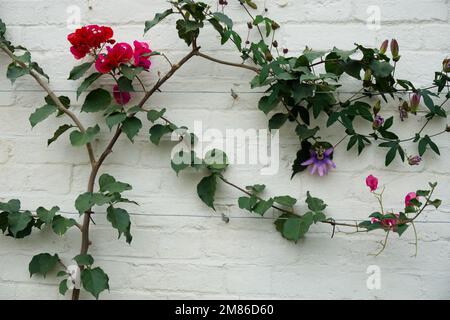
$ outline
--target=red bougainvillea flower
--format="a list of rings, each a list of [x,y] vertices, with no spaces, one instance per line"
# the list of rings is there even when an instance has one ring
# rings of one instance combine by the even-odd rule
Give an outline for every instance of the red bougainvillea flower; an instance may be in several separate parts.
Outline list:
[[[370,188],[371,192],[375,191],[378,187],[378,179],[372,175],[370,175],[366,177],[366,185]]]
[[[113,94],[114,98],[118,104],[123,105],[127,104],[130,101],[131,97],[130,93],[128,92],[121,92],[118,85],[115,85],[113,88]]]
[[[134,65],[138,67],[142,67],[146,70],[150,69],[151,63],[149,54],[153,51],[149,48],[149,47],[148,43],[136,41],[134,41]]]
[[[412,206],[411,200],[416,199],[418,198],[416,193],[415,192],[411,192],[407,194],[405,198],[405,207]]]
[[[133,55],[133,49],[129,44],[125,43],[118,43],[111,47],[107,47],[107,54],[100,54],[97,58],[95,65],[96,69],[101,73],[108,73],[112,70],[116,68],[121,64],[130,61]]]
[[[67,38],[72,45],[73,46],[69,49],[76,59],[80,59],[86,56],[87,54],[92,53],[93,50],[98,49],[106,42],[111,43],[116,42],[112,39],[113,35],[113,31],[110,27],[94,25],[88,25],[78,29],[73,33],[69,34]]]
[[[329,148],[325,150],[324,148],[320,146],[315,150],[311,150],[310,153],[311,157],[307,160],[300,164],[303,166],[310,166],[310,172],[313,176],[316,172],[320,176],[327,175],[330,168],[335,168],[336,166],[334,162],[332,161],[330,157],[333,152],[334,148]]]
[[[380,219],[375,217],[371,218],[371,222],[372,224],[379,223],[385,228],[391,229],[392,228],[393,228],[395,232],[397,226],[399,222],[399,215],[397,214],[395,214],[396,218],[384,218],[384,217]]]

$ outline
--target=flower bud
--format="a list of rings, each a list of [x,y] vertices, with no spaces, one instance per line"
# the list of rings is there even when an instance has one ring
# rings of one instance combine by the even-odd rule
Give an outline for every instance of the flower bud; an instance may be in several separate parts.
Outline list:
[[[384,40],[379,50],[381,54],[385,54],[387,50],[389,42],[390,41],[386,39],[385,42]]]
[[[288,48],[284,48],[283,51],[284,54],[287,54],[289,52]]]
[[[412,166],[417,165],[419,165],[422,160],[422,158],[418,155],[414,155],[416,156],[409,156],[408,159],[408,164]]]
[[[411,97],[410,102],[410,106],[409,110],[414,114],[416,114],[419,106],[420,104],[421,99],[421,95],[418,93],[414,93]]]
[[[398,43],[396,39],[392,39],[391,42],[390,48],[393,59],[395,62],[399,61],[400,58],[399,53],[399,47]]]
[[[273,57],[271,53],[270,52],[266,52],[265,55],[266,60],[269,61],[269,62],[273,60]]]
[[[450,59],[444,59],[443,62],[443,71],[447,73],[450,72]]]
[[[278,47],[278,43],[275,39],[272,44],[274,48],[277,48]]]
[[[446,132],[450,132],[450,125],[447,125],[446,128]]]
[[[380,128],[384,123],[384,118],[380,117],[382,116],[377,115],[376,116],[373,122],[373,129],[376,130]]]
[[[280,28],[280,26],[277,22],[273,21],[272,22],[271,24],[272,30],[276,30]]]
[[[404,121],[405,118],[408,118],[409,105],[408,104],[405,100],[402,105],[399,106],[399,112],[401,121]]]
[[[372,78],[372,73],[371,69],[367,69],[365,72],[363,82],[363,86],[366,87],[370,87],[372,84],[371,80]]]
[[[373,111],[374,115],[377,115],[381,109],[381,102],[378,100],[375,104],[373,108]]]

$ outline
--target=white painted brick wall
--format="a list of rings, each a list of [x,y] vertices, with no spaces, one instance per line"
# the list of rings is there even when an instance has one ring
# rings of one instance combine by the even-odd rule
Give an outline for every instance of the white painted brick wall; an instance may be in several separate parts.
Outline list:
[[[92,228],[92,254],[110,276],[111,292],[102,298],[170,299],[181,298],[290,298],[437,299],[450,298],[450,233],[448,224],[418,224],[419,240],[419,256],[413,259],[413,235],[409,232],[397,241],[392,240],[384,253],[376,258],[367,255],[375,250],[383,234],[349,235],[338,233],[333,240],[327,227],[315,226],[310,234],[296,245],[282,239],[268,219],[233,219],[226,225],[197,199],[195,188],[200,176],[194,172],[183,172],[178,179],[169,164],[170,142],[156,147],[147,142],[147,125],[133,146],[123,138],[102,170],[133,184],[134,189],[129,196],[142,205],[134,210],[146,215],[133,216],[134,241],[130,246],[120,239],[101,214],[96,217],[97,225]],[[377,47],[384,38],[398,38],[402,55],[397,74],[421,86],[429,84],[442,61],[450,52],[449,33],[450,1],[446,0],[318,0],[266,0],[271,16],[282,24],[278,42],[298,53],[307,45],[315,49],[328,49],[334,45],[344,49],[351,48],[354,42]],[[0,54],[0,199],[20,198],[27,209],[58,204],[64,211],[73,211],[74,198],[86,188],[88,164],[84,151],[71,148],[65,138],[46,149],[46,141],[62,120],[51,119],[30,130],[27,117],[42,101],[43,95],[31,78],[21,78],[12,88],[5,75],[8,59]],[[297,144],[291,128],[283,128],[281,136],[280,173],[276,176],[259,176],[259,166],[234,166],[227,173],[229,179],[241,184],[267,183],[270,194],[288,194],[302,199],[308,189],[329,204],[328,214],[336,218],[363,218],[377,206],[364,185],[364,178],[369,172],[379,176],[388,188],[387,207],[400,208],[405,193],[434,180],[439,182],[438,196],[445,201],[440,211],[426,213],[427,219],[450,221],[450,172],[448,166],[450,140],[446,135],[438,138],[443,157],[427,154],[424,165],[412,168],[396,162],[390,168],[383,168],[384,156],[376,146],[368,149],[359,157],[340,148],[335,157],[338,168],[323,180],[305,174],[290,180],[290,167],[295,156]],[[0,0],[0,16],[8,25],[8,37],[15,43],[26,45],[50,76],[52,87],[58,90],[75,90],[77,84],[65,80],[74,63],[68,50],[66,19],[68,5],[79,5],[83,22],[114,25],[117,39],[127,41],[142,38],[143,22],[167,7],[164,0],[105,1],[91,0],[92,11],[84,0]],[[236,102],[231,97],[228,90],[250,91],[248,84],[252,74],[196,58],[181,70],[163,89],[190,92],[157,94],[147,105],[168,108],[168,117],[181,124],[191,126],[194,120],[203,120],[205,128],[266,128],[267,118],[257,109],[258,93],[241,94]],[[43,251],[59,253],[66,261],[78,253],[80,238],[77,230],[72,230],[61,239],[46,230],[22,241],[3,237],[0,241],[0,299],[33,298],[59,298],[54,277],[30,279],[27,266],[32,256]],[[173,61],[184,54],[186,45],[176,37],[172,19],[168,19],[145,37],[153,49],[166,52]],[[218,213],[242,217],[251,216],[236,207],[237,192],[220,185],[218,192]],[[215,33],[210,30],[202,33],[200,42],[204,50],[229,60],[240,61],[230,46],[220,46]],[[382,272],[382,290],[369,291],[366,286],[368,265],[379,265]],[[382,26],[377,32],[366,28],[367,6],[377,5],[381,8]],[[247,19],[234,0],[227,11],[234,17],[238,30],[244,30]],[[424,121],[412,117],[398,129],[403,136],[409,136]],[[145,82],[154,82],[157,70],[168,70],[162,60],[154,59],[151,76]],[[324,136],[335,142],[341,137],[336,130],[329,130]],[[161,215],[206,215],[212,218],[161,217]],[[446,121],[435,121],[429,130],[435,133],[445,125]],[[94,144],[100,147],[105,144],[106,134]],[[224,93],[197,93],[204,89]],[[94,123],[83,114],[83,120]]]

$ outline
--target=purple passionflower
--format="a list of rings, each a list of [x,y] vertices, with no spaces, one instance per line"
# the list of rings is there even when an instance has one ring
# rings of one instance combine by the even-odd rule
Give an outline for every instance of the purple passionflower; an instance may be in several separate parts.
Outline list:
[[[317,173],[319,176],[323,176],[327,174],[330,168],[335,168],[336,166],[334,162],[330,158],[334,150],[333,148],[329,148],[325,150],[321,145],[320,147],[310,151],[311,157],[307,160],[300,164],[303,166],[310,166],[310,173],[313,175]]]
[[[408,161],[409,165],[413,166],[415,165],[419,165],[422,160],[422,158],[418,155],[413,155],[415,156],[410,156],[408,157]]]
[[[384,123],[384,118],[379,115],[376,115],[374,120],[373,123],[373,129],[376,130],[380,128]]]

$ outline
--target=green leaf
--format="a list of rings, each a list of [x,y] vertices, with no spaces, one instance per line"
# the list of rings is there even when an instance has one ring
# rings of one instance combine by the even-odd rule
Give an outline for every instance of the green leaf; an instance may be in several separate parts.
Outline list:
[[[233,27],[233,21],[226,15],[220,12],[216,12],[212,15],[218,20],[226,25],[228,29],[232,29]]]
[[[327,206],[322,199],[316,198],[311,196],[310,192],[308,190],[307,194],[307,198],[305,201],[307,204],[309,209],[314,212],[316,213],[318,212],[322,212]]]
[[[14,212],[18,212],[20,209],[20,201],[16,199],[12,199],[5,203],[0,202],[0,211],[5,211],[10,213]]]
[[[282,215],[280,218],[286,219],[282,225],[282,228],[281,232],[284,237],[289,240],[296,242],[301,238],[308,232],[310,227],[313,223],[313,213],[307,213],[301,217],[293,215]]]
[[[204,162],[207,166],[208,169],[213,172],[217,172],[219,173],[223,171],[228,167],[229,163],[227,155],[222,151],[217,149],[212,149],[206,153],[204,160]]]
[[[0,19],[0,37],[3,37],[6,31],[6,26],[4,22]]]
[[[271,197],[269,200],[260,200],[253,208],[253,212],[254,212],[261,215],[262,217],[272,206],[274,201]]]
[[[240,209],[244,209],[249,211],[252,212],[255,205],[257,204],[258,200],[256,196],[252,195],[251,197],[244,196],[239,198],[238,201],[238,205]]]
[[[258,108],[266,114],[267,114],[277,106],[280,101],[278,98],[273,95],[269,96],[266,96],[262,97],[259,101]]]
[[[122,73],[127,79],[132,80],[144,70],[144,68],[140,67],[132,67],[124,64],[122,65],[121,65],[120,69]]]
[[[430,201],[429,204],[434,206],[436,209],[440,207],[442,203],[443,202],[439,199],[435,199],[437,200]]]
[[[7,78],[10,79],[11,83],[14,83],[18,78],[23,76],[29,73],[29,69],[25,69],[19,66],[14,63],[12,63],[8,66],[7,73]]]
[[[82,77],[90,68],[93,64],[93,62],[87,62],[75,67],[71,70],[68,80],[76,80]]]
[[[108,115],[105,119],[105,121],[110,130],[112,129],[112,127],[123,122],[127,117],[128,116],[124,113],[120,112],[115,112],[113,113]]]
[[[49,116],[57,111],[56,107],[52,105],[45,105],[42,107],[38,108],[30,115],[29,120],[30,123],[32,127],[33,127],[40,122],[48,118]]]
[[[287,207],[292,207],[296,204],[297,200],[296,199],[289,196],[278,196],[274,198],[274,201],[277,203]]]
[[[123,76],[119,78],[118,81],[119,92],[133,92],[135,91],[132,84],[132,80],[131,80],[124,76]]]
[[[197,186],[197,191],[198,195],[203,202],[209,207],[215,210],[214,205],[214,200],[217,183],[217,179],[216,174],[212,174],[212,175],[203,178]]]
[[[389,166],[395,158],[397,152],[398,146],[399,145],[394,145],[396,146],[391,147],[387,154],[386,155],[385,162],[385,166]]]
[[[161,13],[157,13],[153,19],[154,20],[151,20],[145,21],[145,25],[144,34],[146,33],[152,28],[165,18],[173,13],[173,9],[169,9]]]
[[[170,126],[171,125],[165,125],[157,124],[153,126],[152,126],[149,131],[150,137],[151,142],[155,144],[155,145],[159,145],[160,140],[162,136],[173,131]]]
[[[124,234],[125,234],[127,239],[127,243],[131,243],[132,238],[130,232],[131,224],[130,217],[127,211],[123,209],[110,206],[107,210],[107,217],[108,221],[112,224],[113,228],[117,229],[119,234],[119,239],[123,233]]]
[[[29,264],[29,269],[30,277],[34,274],[40,274],[44,276],[45,277],[46,276],[48,272],[52,271],[56,266],[59,260],[59,258],[57,254],[53,255],[53,256],[48,253],[42,253],[34,256]]]
[[[40,220],[47,224],[51,224],[56,213],[57,212],[61,209],[55,205],[52,209],[48,210],[42,207],[39,207],[36,211],[37,214]]]
[[[317,127],[310,129],[305,125],[297,125],[295,131],[298,136],[300,140],[305,140],[314,137],[316,134],[320,129],[321,128]]]
[[[203,27],[203,24],[204,23],[190,20],[179,19],[181,20],[177,20],[176,24],[176,28],[178,31],[179,38],[184,40],[189,47],[192,43],[193,39],[198,36],[200,27]]]
[[[395,232],[399,234],[400,237],[408,228],[408,225],[406,224],[399,224],[401,225],[397,225]]]
[[[274,129],[278,129],[281,128],[288,119],[288,115],[283,113],[278,113],[274,115],[273,115],[271,119],[269,121],[269,128],[270,130]]]
[[[76,221],[73,219],[68,219],[60,215],[56,215],[53,220],[52,227],[53,230],[56,234],[61,236],[65,234],[69,228],[70,228],[76,224]]]
[[[16,237],[18,233],[26,229],[29,225],[29,224],[33,219],[31,213],[28,211],[24,212],[12,212],[8,215],[8,219],[9,229],[13,236]]]
[[[166,111],[166,110],[164,107],[163,109],[159,111],[157,110],[149,110],[147,113],[147,119],[152,122],[154,123],[157,120],[163,116]]]
[[[138,118],[133,116],[134,117],[129,117],[124,120],[121,128],[122,130],[127,136],[130,141],[133,142],[134,137],[136,136],[142,127],[142,123]]]
[[[254,184],[256,185],[246,186],[246,189],[250,191],[258,194],[259,193],[263,192],[266,187],[265,185],[261,184]]]
[[[104,110],[110,105],[112,100],[111,95],[109,92],[103,89],[99,88],[92,91],[88,94],[83,105],[81,110],[85,112],[96,112]]]
[[[97,300],[100,293],[106,290],[109,290],[109,278],[105,272],[101,268],[97,267],[96,268],[90,269],[88,268],[81,271],[81,281],[84,289],[93,295]]]
[[[385,78],[389,76],[394,69],[392,65],[388,63],[383,61],[381,62],[377,60],[373,60],[371,64],[370,65],[371,70],[373,71],[373,75],[377,78]]]
[[[91,127],[87,128],[85,133],[84,134],[77,130],[71,132],[70,137],[71,144],[74,146],[82,146],[86,144],[91,142],[100,131],[100,127],[97,125],[95,127]]]
[[[95,205],[101,206],[111,202],[113,201],[117,201],[117,198],[114,197],[114,195],[105,195],[101,193],[96,193],[86,192],[84,193],[79,195],[76,200],[75,202],[75,206],[79,213],[82,214],[88,211]]]
[[[129,184],[117,181],[116,180],[115,178],[107,174],[104,174],[100,176],[99,181],[100,191],[103,192],[117,193],[121,193],[128,190],[130,190],[133,188]]]
[[[94,258],[89,254],[81,254],[76,256],[72,259],[80,266],[89,266],[93,265],[94,261]]]
[[[86,78],[85,79],[81,84],[77,90],[77,100],[81,94],[82,93],[88,89],[93,83],[103,75],[102,73],[94,73],[92,74]]]
[[[63,124],[65,125],[61,125],[55,132],[52,138],[51,138],[47,140],[47,144],[48,146],[54,142],[63,134],[69,129],[74,127],[73,125]]]
[[[8,222],[8,212],[0,212],[0,229],[2,232],[3,233],[7,230],[9,225]]]
[[[68,290],[68,284],[67,286],[68,279],[65,279],[61,281],[59,285],[59,293],[64,296]]]
[[[94,204],[92,200],[93,197],[92,194],[93,193],[87,192],[78,196],[75,202],[75,207],[81,215],[82,214],[91,209],[91,208]]]

